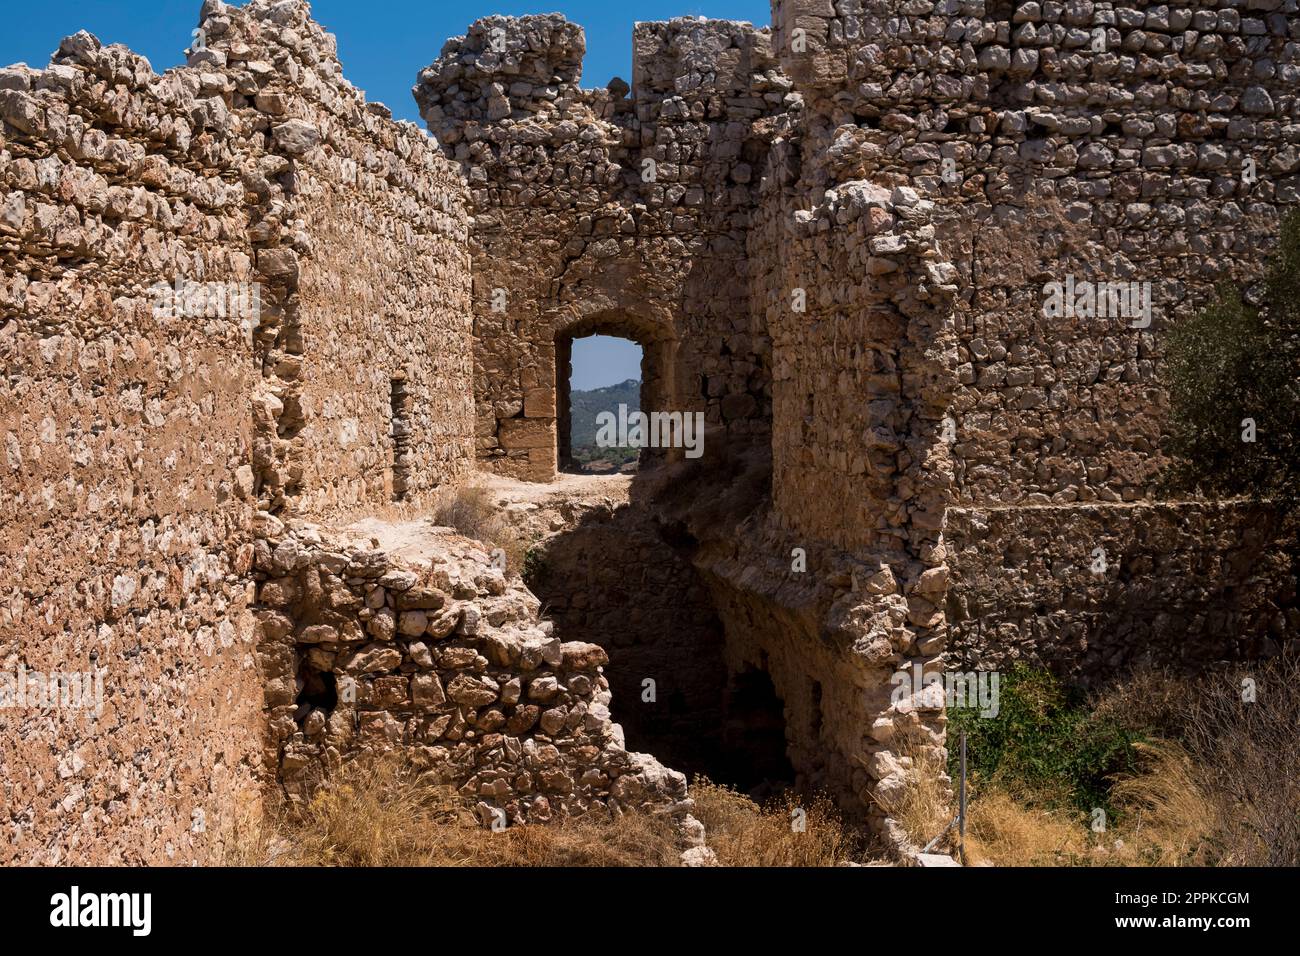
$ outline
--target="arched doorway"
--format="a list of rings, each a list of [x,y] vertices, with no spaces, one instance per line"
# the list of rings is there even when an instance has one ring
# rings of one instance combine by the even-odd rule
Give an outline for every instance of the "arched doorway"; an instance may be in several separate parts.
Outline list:
[[[622,311],[606,311],[557,325],[555,336],[555,359],[556,461],[558,471],[576,470],[571,443],[573,352],[575,341],[594,336],[603,336],[627,340],[641,347],[640,387],[640,410],[672,411],[671,370],[673,343],[669,335],[651,322]],[[664,458],[666,450],[647,448],[641,451],[639,462],[643,469]]]

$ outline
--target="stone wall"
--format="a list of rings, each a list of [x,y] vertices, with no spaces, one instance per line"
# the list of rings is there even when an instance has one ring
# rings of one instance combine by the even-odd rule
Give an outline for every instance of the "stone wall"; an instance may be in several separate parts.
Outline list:
[[[887,806],[906,767],[892,747],[897,725],[940,745],[943,717],[925,702],[902,709],[883,691],[893,673],[1003,664],[1021,654],[1091,682],[1146,656],[1202,662],[1269,647],[1263,640],[1237,641],[1234,626],[1287,639],[1295,582],[1269,540],[1273,523],[1253,514],[1265,557],[1249,565],[1199,504],[1155,505],[1165,398],[1158,378],[1165,330],[1223,279],[1257,277],[1284,211],[1297,200],[1297,31],[1292,0],[1255,0],[1189,9],[1105,4],[779,0],[772,32],[689,20],[637,26],[633,89],[578,91],[582,33],[559,17],[481,20],[421,75],[416,94],[426,121],[472,182],[479,457],[500,472],[544,481],[555,472],[556,366],[566,367],[568,337],[598,331],[628,334],[647,344],[648,407],[699,400],[728,437],[771,442],[771,503],[750,502],[748,522],[691,523],[695,554],[722,626],[730,682],[748,669],[765,671],[783,705],[794,772],[847,794],[862,807]],[[1150,317],[1045,314],[1048,282],[1149,282]],[[1080,548],[1124,526],[1115,579],[1083,583],[1078,601],[1061,592],[1061,568],[1086,569]],[[1180,577],[1210,560],[1222,582],[1190,589]],[[1020,537],[1037,543],[1022,574],[1007,565]],[[1149,603],[1117,634],[1112,623],[1141,594]],[[811,685],[837,716],[815,717]],[[662,636],[643,649],[653,656],[672,643]],[[656,183],[637,175],[653,159]],[[718,491],[701,483],[698,506]],[[989,533],[971,516],[992,513]],[[1163,558],[1138,543],[1160,540]],[[792,570],[796,550],[810,567]]]
[[[253,147],[262,152],[256,181],[247,184],[254,197],[252,232],[266,284],[266,316],[257,340],[264,380],[258,393],[260,501],[277,511],[291,498],[297,510],[317,513],[364,509],[395,500],[417,503],[441,483],[458,484],[470,471],[473,419],[468,342],[470,321],[464,185],[456,168],[414,124],[393,121],[387,107],[370,102],[343,77],[334,38],[313,21],[304,2],[257,2],[239,10],[210,2],[204,9],[206,49],[194,52],[190,60],[224,72],[234,108],[243,114]]]
[[[279,767],[279,780],[292,800],[305,799],[343,759],[400,748],[407,758],[476,803],[483,823],[520,824],[604,809],[648,808],[682,815],[688,808],[685,776],[662,767],[652,756],[626,752],[622,729],[611,721],[609,683],[601,671],[609,658],[599,646],[556,638],[551,622],[539,620],[540,602],[518,580],[495,568],[483,546],[443,529],[427,529],[418,555],[398,559],[373,546],[362,547],[299,521],[257,542],[258,615],[264,637],[260,651],[271,730],[267,760]]]
[[[293,518],[361,511],[395,500],[419,505],[480,466],[535,481],[554,477],[571,340],[596,332],[634,337],[645,349],[643,409],[704,412],[707,459],[634,500],[641,512],[592,523],[558,544],[557,569],[588,578],[555,593],[559,626],[628,656],[627,690],[670,656],[703,651],[710,676],[690,686],[689,710],[719,722],[722,744],[775,769],[765,743],[727,732],[766,693],[795,777],[879,818],[911,773],[899,731],[942,749],[943,702],[889,692],[895,674],[1035,661],[1088,685],[1146,658],[1189,665],[1272,651],[1296,635],[1295,580],[1272,517],[1254,506],[1158,501],[1164,333],[1226,277],[1251,282],[1300,192],[1300,24],[1295,0],[1226,0],[1189,6],[963,0],[775,0],[773,30],[693,18],[636,26],[633,83],[581,90],[582,29],[557,16],[481,19],[420,74],[415,96],[436,143],[343,80],[334,42],[299,0],[254,0],[242,9],[207,0],[188,67],[157,77],[142,58],[81,33],[65,41],[48,70],[0,70],[0,350],[5,366],[0,662],[8,673],[103,672],[103,712],[0,708],[8,862],[184,862],[210,859],[255,777],[273,771],[299,797],[345,754],[401,743],[444,767],[445,778],[518,820],[679,792],[677,778],[626,753],[609,718],[600,651],[548,634],[532,597],[456,544],[426,582],[374,551],[341,549]],[[1044,311],[1051,282],[1139,283],[1151,296],[1146,316],[1072,317]],[[253,315],[219,314],[189,295],[218,285],[257,290]],[[643,619],[608,637],[622,600],[691,621],[667,635]],[[185,318],[158,310],[158,284],[181,280]],[[328,697],[344,676],[363,678],[351,711]],[[258,656],[266,675],[267,715],[257,712]],[[752,483],[726,456],[754,463]]]
[[[960,668],[1006,669],[1017,662],[1049,667],[1075,684],[1091,684],[1144,662],[1192,670],[1222,660],[1242,660],[1276,652],[1282,640],[1293,639],[1300,622],[1290,561],[1277,540],[1276,518],[1264,507],[1241,505],[1136,503],[1132,505],[1089,505],[1076,507],[952,509],[945,532],[953,575],[947,598],[951,659]]]
[[[3,862],[163,864],[213,860],[239,814],[257,812],[261,784],[276,767],[261,762],[263,732],[251,572],[254,543],[281,511],[374,506],[398,496],[416,501],[438,484],[461,482],[471,467],[470,353],[464,191],[458,172],[412,124],[397,124],[342,79],[331,37],[309,20],[306,3],[256,1],[240,9],[205,2],[189,66],[156,76],[145,59],[81,33],[64,41],[46,70],[0,70],[0,346],[7,369],[0,420],[5,443],[3,553],[0,557],[0,766],[9,820]],[[90,713],[32,698],[36,677],[83,674],[102,680],[103,704]]]
[[[1090,3],[877,3],[783,0],[774,4],[773,48],[801,101],[775,128],[748,251],[754,314],[763,313],[772,344],[772,513],[740,540],[734,559],[716,563],[728,649],[778,662],[810,639],[756,626],[799,581],[786,555],[802,547],[821,572],[840,561],[882,564],[890,586],[849,588],[862,610],[847,672],[869,687],[896,668],[1000,667],[1020,657],[1049,664],[1081,682],[1095,682],[1142,659],[1198,664],[1264,650],[1293,635],[1294,578],[1266,515],[1231,509],[1232,519],[1194,503],[1154,506],[1165,400],[1158,378],[1164,331],[1227,277],[1248,281],[1258,275],[1284,212],[1298,199],[1296,7],[1280,0],[1185,10]],[[1152,319],[1045,316],[1047,282],[1151,282]],[[871,802],[886,806],[897,766],[887,752],[887,712],[876,736],[866,718],[836,746],[871,770]],[[777,664],[772,677],[787,707],[795,769],[811,776],[800,675]],[[834,634],[831,594],[812,600],[813,633]],[[1114,552],[1107,575],[1093,577],[1091,551],[1100,545]],[[820,681],[831,669],[809,655],[800,664]],[[1252,546],[1238,549],[1233,522],[1252,528]],[[894,655],[875,656],[875,632],[890,636]],[[885,627],[890,611],[903,614],[903,632]],[[860,789],[862,781],[839,771],[839,785]]]
[[[246,284],[254,279],[242,190],[243,129],[201,71],[185,69],[157,77],[144,59],[82,33],[64,40],[47,70],[0,70],[0,353],[7,373],[0,387],[0,427],[7,451],[0,481],[0,688],[11,695],[0,711],[0,790],[6,810],[0,862],[168,864],[208,858],[219,845],[221,829],[243,800],[253,801],[260,717],[246,579],[252,552],[252,430],[246,403],[257,378],[248,317],[176,314],[152,287],[180,278]],[[41,675],[95,673],[102,681],[102,710],[70,710],[12,696],[31,671]]]
[[[557,472],[557,397],[568,385],[557,381],[557,338],[563,355],[569,339],[601,332],[640,342],[645,354],[643,409],[704,412],[719,434],[765,434],[768,412],[767,339],[748,312],[744,239],[765,144],[764,118],[783,111],[789,86],[769,54],[767,33],[743,24],[688,19],[636,26],[633,87],[615,79],[605,91],[578,88],[585,39],[580,28],[558,16],[480,19],[465,36],[449,41],[438,60],[421,73],[414,93],[432,132],[465,171],[472,193],[478,458],[494,472],[547,481]]]
[[[860,178],[882,186],[911,186],[933,203],[942,253],[958,269],[956,391],[952,404],[955,499],[963,503],[1052,503],[1130,501],[1154,497],[1164,400],[1157,374],[1167,327],[1205,302],[1217,281],[1256,277],[1278,232],[1280,214],[1300,200],[1300,60],[1295,2],[1272,0],[1179,6],[1096,3],[917,3],[897,7],[883,2],[784,0],[775,4],[777,49],[811,107],[802,130],[804,157],[825,157],[805,168],[803,188],[816,203],[822,190]],[[1044,316],[1045,284],[1071,276],[1079,282],[1150,282],[1151,319]],[[805,30],[806,52],[795,46],[794,30]]]

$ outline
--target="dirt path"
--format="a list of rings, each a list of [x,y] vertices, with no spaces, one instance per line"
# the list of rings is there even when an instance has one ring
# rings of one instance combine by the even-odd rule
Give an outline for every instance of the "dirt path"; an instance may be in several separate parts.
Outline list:
[[[500,476],[481,476],[486,486],[504,505],[519,503],[544,504],[551,508],[559,502],[555,499],[564,499],[572,501],[608,497],[617,503],[626,502],[633,475],[601,475],[560,474],[552,483],[527,482]]]

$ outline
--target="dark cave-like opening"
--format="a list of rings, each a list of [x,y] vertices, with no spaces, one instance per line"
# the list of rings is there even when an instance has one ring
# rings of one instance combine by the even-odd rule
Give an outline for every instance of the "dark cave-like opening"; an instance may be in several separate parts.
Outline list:
[[[323,672],[312,667],[304,661],[299,670],[300,690],[296,701],[298,708],[296,719],[301,720],[316,707],[328,714],[333,712],[338,702],[338,692],[335,675],[331,672]]]
[[[760,799],[775,794],[793,786],[796,774],[787,753],[785,707],[769,674],[763,668],[747,666],[730,677],[724,702],[722,762],[718,778]]]

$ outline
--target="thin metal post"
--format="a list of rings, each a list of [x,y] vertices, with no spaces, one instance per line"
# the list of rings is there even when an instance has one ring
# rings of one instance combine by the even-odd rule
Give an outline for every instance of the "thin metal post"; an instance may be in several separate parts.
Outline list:
[[[966,818],[966,794],[967,772],[966,745],[966,731],[962,729],[960,739],[960,780],[959,803],[959,856],[962,866],[966,864],[964,845]]]

